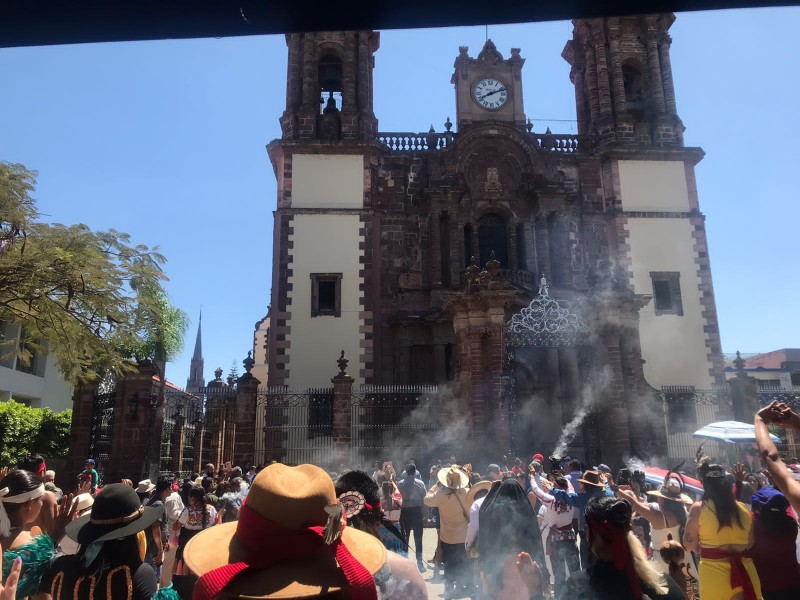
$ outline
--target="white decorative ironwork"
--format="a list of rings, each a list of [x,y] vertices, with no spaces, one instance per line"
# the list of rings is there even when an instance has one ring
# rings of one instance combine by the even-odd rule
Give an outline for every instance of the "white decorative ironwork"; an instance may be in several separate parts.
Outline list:
[[[587,326],[578,315],[564,307],[556,300],[549,296],[549,285],[546,278],[542,275],[537,296],[531,301],[529,305],[511,318],[507,324],[507,334],[506,345],[512,347],[552,347],[578,345],[587,335]]]

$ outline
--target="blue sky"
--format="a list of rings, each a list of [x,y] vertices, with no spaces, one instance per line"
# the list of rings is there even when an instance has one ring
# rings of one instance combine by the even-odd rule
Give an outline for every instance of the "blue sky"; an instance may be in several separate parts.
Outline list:
[[[284,36],[0,49],[0,70],[6,82],[0,101],[0,160],[20,162],[39,172],[38,203],[48,220],[128,231],[136,242],[159,246],[168,259],[169,291],[173,303],[190,313],[192,324],[182,356],[167,368],[170,380],[185,385],[198,316],[202,305],[206,379],[218,365],[226,371],[252,347],[253,325],[265,314],[270,294],[272,214],[276,200],[276,184],[264,146],[279,135],[278,119],[284,107],[286,56]],[[681,13],[672,28],[672,62],[679,113],[686,127],[685,144],[704,148],[706,156],[697,169],[700,204],[707,220],[712,266],[724,351],[752,352],[800,346],[800,326],[795,312],[800,289],[793,266],[800,213],[796,174],[800,160],[800,87],[796,33],[800,25],[800,8]],[[484,27],[381,31],[381,47],[376,55],[375,108],[382,131],[426,131],[431,124],[440,132],[447,117],[454,119],[454,96],[450,80],[459,45],[467,45],[474,57],[485,41]],[[538,131],[575,133],[575,103],[568,67],[559,54],[572,33],[570,22],[489,27],[489,35],[506,57],[511,46],[522,48],[525,109]]]

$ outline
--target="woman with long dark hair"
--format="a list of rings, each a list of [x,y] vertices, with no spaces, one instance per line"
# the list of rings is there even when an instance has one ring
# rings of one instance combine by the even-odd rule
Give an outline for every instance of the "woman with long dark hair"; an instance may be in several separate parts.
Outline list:
[[[116,483],[105,486],[95,500],[91,514],[82,516],[67,526],[67,535],[81,545],[77,555],[64,555],[52,561],[36,595],[36,600],[150,600],[156,592],[157,584],[154,570],[145,561],[146,541],[144,531],[157,521],[160,515],[159,509],[152,507],[142,507],[135,491],[124,483]]]
[[[733,478],[728,476],[721,465],[707,463],[707,459],[698,468],[698,473],[702,478],[704,490],[703,500],[692,505],[684,532],[683,543],[687,549],[700,554],[699,574],[700,595],[703,600],[730,600],[740,598],[744,600],[762,600],[760,580],[753,561],[747,553],[754,541],[751,515],[747,507],[736,501],[733,491]]]
[[[524,489],[515,479],[510,478],[492,487],[480,508],[479,517],[479,560],[484,590],[487,596],[492,598],[515,597],[524,592],[525,581],[519,576],[519,557],[521,553],[528,554],[543,572],[540,589],[528,590],[528,597],[544,596],[544,589],[549,583],[541,537],[535,513]]]
[[[183,551],[189,540],[201,531],[215,524],[217,512],[215,508],[207,503],[205,492],[201,486],[193,486],[187,493],[187,504],[176,523],[176,527],[180,527],[175,562],[176,569],[182,561]]]
[[[340,476],[335,483],[335,488],[337,496],[343,504],[348,515],[347,524],[379,538],[387,549],[402,555],[406,555],[406,546],[401,533],[395,525],[387,520],[384,510],[378,485],[365,471],[349,471]],[[382,484],[391,486],[393,482],[385,481]]]
[[[798,533],[798,524],[789,512],[790,508],[788,500],[780,491],[769,487],[764,487],[752,495],[751,505],[753,513],[754,544],[749,551],[761,581],[764,600],[794,600],[800,598],[800,565],[797,560],[795,543]]]
[[[594,558],[587,569],[572,574],[558,595],[558,600],[642,600],[645,593],[650,600],[685,600],[686,596],[672,579],[655,570],[647,557],[643,547],[632,531],[632,507],[626,500],[607,496],[592,498],[588,503],[585,510],[586,530],[589,549]]]

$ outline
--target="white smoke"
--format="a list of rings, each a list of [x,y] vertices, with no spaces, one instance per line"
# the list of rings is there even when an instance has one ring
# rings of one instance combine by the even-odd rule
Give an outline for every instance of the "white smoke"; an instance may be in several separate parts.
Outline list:
[[[606,365],[603,369],[597,371],[581,389],[580,403],[573,418],[564,427],[552,455],[559,458],[565,456],[569,446],[577,434],[586,417],[591,413],[595,405],[601,397],[603,391],[611,382],[613,378],[613,373],[610,367]]]

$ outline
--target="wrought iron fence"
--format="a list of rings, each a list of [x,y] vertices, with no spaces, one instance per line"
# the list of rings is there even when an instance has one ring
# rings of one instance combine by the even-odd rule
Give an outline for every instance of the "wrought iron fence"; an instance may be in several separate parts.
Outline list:
[[[115,406],[117,397],[115,386],[111,386],[108,391],[95,393],[93,401],[89,449],[89,454],[96,462],[96,470],[102,475],[105,465],[109,462],[111,453]]]
[[[368,470],[373,463],[391,460],[397,465],[403,465],[413,459],[421,468],[430,464],[441,453],[450,453],[447,436],[442,436],[441,405],[437,386],[361,386],[352,396],[351,406],[352,448],[352,465]]]
[[[233,437],[235,422],[233,411],[235,404],[235,390],[224,388],[205,388],[194,395],[178,390],[171,391],[166,395],[163,406],[164,418],[161,434],[160,455],[160,476],[169,476],[178,472],[182,478],[201,471],[208,462],[218,465],[232,457]]]
[[[691,465],[701,441],[693,437],[693,433],[702,427],[713,422],[732,419],[732,413],[728,386],[725,384],[708,390],[696,389],[690,386],[663,386],[659,394],[663,402],[666,429],[668,458],[676,463],[685,460]],[[707,441],[705,445],[706,453],[721,460],[730,449],[717,442]]]
[[[293,390],[283,387],[263,388],[258,391],[256,417],[255,464],[261,464],[276,461],[288,464],[310,463],[325,466],[333,465],[332,451],[333,406],[333,388],[314,388],[306,390]]]

